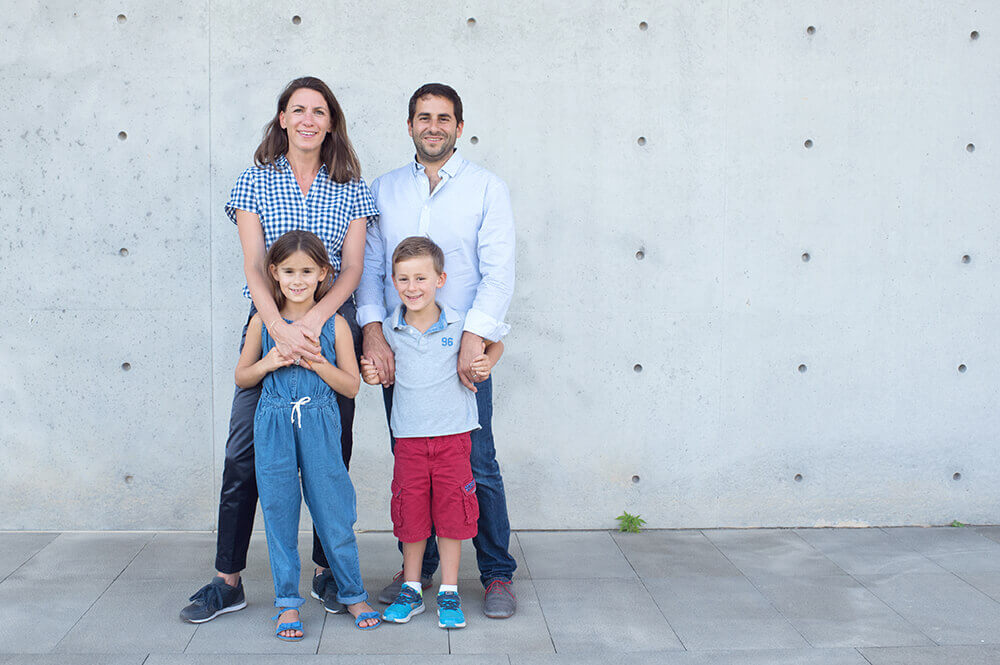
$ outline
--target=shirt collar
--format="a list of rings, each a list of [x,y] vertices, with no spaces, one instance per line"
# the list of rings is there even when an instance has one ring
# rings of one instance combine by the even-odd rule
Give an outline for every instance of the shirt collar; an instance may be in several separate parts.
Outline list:
[[[286,156],[282,153],[275,162],[275,164],[279,170],[283,170],[288,169],[289,174],[294,175]],[[325,163],[321,162],[321,166],[317,177],[322,183],[323,179],[318,176],[327,176],[327,171]]]
[[[439,168],[439,172],[443,172],[451,178],[455,176],[466,161],[457,149],[456,149],[446,163]],[[412,166],[414,175],[421,173],[426,170],[424,165],[418,162],[415,157]]]
[[[437,303],[441,311],[438,321],[429,328],[424,334],[435,332],[445,329],[449,325],[461,320],[461,316],[455,309]],[[404,317],[405,311],[405,306],[401,304],[397,306],[393,317],[395,322],[392,327],[397,330],[401,330],[410,326],[406,322]]]

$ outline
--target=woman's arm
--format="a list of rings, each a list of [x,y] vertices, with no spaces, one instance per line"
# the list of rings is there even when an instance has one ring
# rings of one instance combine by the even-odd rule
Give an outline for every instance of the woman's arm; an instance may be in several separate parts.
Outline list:
[[[281,356],[277,351],[276,347],[271,349],[265,357],[261,359],[262,343],[262,325],[259,314],[255,314],[251,319],[248,325],[246,337],[235,372],[235,384],[242,388],[248,388],[258,385],[267,374],[276,369],[291,364],[291,360]]]
[[[363,217],[351,220],[341,248],[341,268],[331,289],[320,301],[313,306],[307,314],[293,324],[307,331],[309,337],[319,338],[320,332],[328,319],[335,314],[357,288],[361,278],[364,262],[367,219]]]
[[[263,229],[258,215],[247,211],[236,210],[238,232],[243,252],[245,276],[250,293],[262,321],[266,326],[274,341],[280,355],[293,359],[299,357],[310,359],[319,359],[318,332],[311,340],[304,329],[288,324],[281,317],[273,298],[266,266],[266,249]]]
[[[322,380],[338,393],[352,399],[357,395],[360,385],[359,369],[354,349],[351,331],[346,320],[342,316],[336,315],[335,322],[335,348],[337,364],[335,365],[325,360],[321,362],[307,362],[307,366],[318,374]]]

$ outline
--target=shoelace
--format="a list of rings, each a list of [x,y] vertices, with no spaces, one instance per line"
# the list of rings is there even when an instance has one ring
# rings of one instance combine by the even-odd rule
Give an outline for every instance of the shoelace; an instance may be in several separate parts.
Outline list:
[[[298,416],[298,426],[301,430],[301,406],[308,403],[312,400],[309,396],[305,396],[294,402],[291,402],[292,406],[291,418],[290,419],[293,424],[296,420],[296,413]]]
[[[503,592],[512,597],[513,599],[513,593],[510,589],[511,581],[495,579],[488,586],[486,590],[486,594]]]
[[[437,603],[439,609],[446,610],[456,610],[460,609],[460,600],[457,595],[448,593],[450,594],[441,594],[438,596]]]
[[[404,585],[401,589],[394,604],[409,604],[420,603],[422,600],[415,590],[408,586]]]
[[[207,584],[190,597],[188,601],[199,602],[207,607],[222,608],[225,606],[223,595],[223,589],[221,584]],[[214,606],[212,603],[214,600]]]

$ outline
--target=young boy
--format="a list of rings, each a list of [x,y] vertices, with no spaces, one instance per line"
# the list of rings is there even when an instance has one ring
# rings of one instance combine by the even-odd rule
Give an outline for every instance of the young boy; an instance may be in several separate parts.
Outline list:
[[[392,260],[392,280],[402,303],[383,323],[384,336],[395,355],[395,383],[393,388],[390,425],[395,438],[391,509],[394,535],[403,543],[404,582],[395,601],[387,607],[382,616],[388,622],[405,623],[425,609],[422,601],[421,562],[432,525],[437,532],[443,580],[437,597],[440,628],[461,628],[466,626],[457,587],[462,541],[477,535],[478,505],[470,463],[471,440],[468,432],[479,429],[477,406],[473,392],[463,386],[456,370],[464,316],[435,302],[436,292],[445,282],[443,251],[427,237],[409,237],[396,246]],[[485,380],[504,350],[501,342],[490,343],[471,365],[478,381]],[[361,357],[363,379],[370,384],[379,384],[378,372],[370,359]]]

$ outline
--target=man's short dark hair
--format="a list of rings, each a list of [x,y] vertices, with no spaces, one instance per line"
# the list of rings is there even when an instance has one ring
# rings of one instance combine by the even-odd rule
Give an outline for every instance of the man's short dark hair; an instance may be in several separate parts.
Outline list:
[[[412,122],[415,114],[417,101],[423,97],[428,96],[435,96],[442,97],[449,100],[453,103],[454,115],[457,124],[463,123],[463,109],[461,99],[456,91],[451,87],[445,84],[439,83],[429,83],[423,85],[416,90],[410,98],[408,110],[409,112],[408,119]]]

